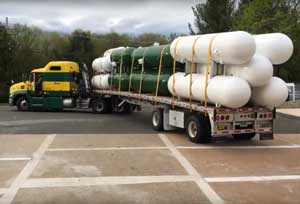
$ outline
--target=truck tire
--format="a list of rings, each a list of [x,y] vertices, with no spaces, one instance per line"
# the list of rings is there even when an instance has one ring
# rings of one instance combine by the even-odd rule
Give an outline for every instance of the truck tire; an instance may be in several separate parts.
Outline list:
[[[164,122],[163,113],[163,109],[159,108],[155,109],[152,113],[152,125],[154,130],[159,131],[163,131],[164,129],[164,125],[163,120]]]
[[[30,108],[29,102],[27,98],[28,97],[22,97],[18,98],[16,102],[17,110],[20,111],[28,111]]]
[[[210,123],[208,118],[202,115],[190,115],[187,120],[185,127],[187,134],[191,142],[196,143],[207,143],[211,142],[211,128]]]
[[[256,133],[246,133],[244,134],[234,134],[233,137],[235,140],[250,140],[256,136]]]
[[[94,99],[92,102],[92,109],[93,113],[103,114],[108,112],[109,108],[109,105],[107,101],[101,98],[97,98],[99,99]]]

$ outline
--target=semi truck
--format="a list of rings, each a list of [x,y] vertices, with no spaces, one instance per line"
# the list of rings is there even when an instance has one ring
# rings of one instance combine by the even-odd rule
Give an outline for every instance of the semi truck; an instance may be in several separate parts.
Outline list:
[[[48,63],[45,67],[32,70],[30,76],[27,81],[14,84],[10,87],[9,105],[16,107],[20,111],[28,111],[34,109],[43,109],[59,111],[67,109],[89,109],[93,112],[102,114],[107,113],[129,113],[132,111],[141,111],[143,106],[148,106],[153,108],[152,117],[152,125],[154,130],[161,131],[173,130],[178,128],[185,129],[190,141],[197,143],[205,143],[210,142],[212,138],[231,134],[234,138],[244,140],[250,140],[258,133],[261,140],[273,139],[273,125],[276,112],[274,108],[251,106],[247,106],[240,108],[228,108],[219,106],[211,105],[206,106],[198,102],[179,99],[173,96],[159,96],[148,93],[138,93],[115,89],[104,90],[99,89],[95,90],[92,88],[87,66],[85,64],[68,61],[53,61]]]

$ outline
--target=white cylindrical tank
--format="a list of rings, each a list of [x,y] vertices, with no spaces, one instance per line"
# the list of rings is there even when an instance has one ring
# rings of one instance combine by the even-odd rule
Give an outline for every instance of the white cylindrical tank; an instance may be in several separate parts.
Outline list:
[[[110,74],[105,74],[103,75],[102,75],[100,83],[101,83],[101,85],[102,89],[106,90],[110,88],[110,85],[109,80]]]
[[[109,82],[109,78],[110,74],[102,74],[98,75],[95,75],[91,80],[92,85],[94,89],[105,89],[103,90],[109,89],[110,85]]]
[[[110,55],[108,55],[104,57],[96,58],[92,63],[92,67],[94,71],[98,73],[111,72],[112,68],[112,64],[111,62]]]
[[[241,78],[232,76],[216,76],[212,78],[211,78],[208,85],[207,91],[209,100],[214,103],[220,104],[223,106],[231,108],[239,108],[245,105],[249,100],[251,96],[251,89],[247,81]]]
[[[105,57],[111,54],[114,50],[123,49],[126,47],[118,47],[116,48],[112,48],[105,51],[103,55]]]
[[[253,102],[257,105],[263,106],[276,107],[284,103],[288,96],[288,89],[286,83],[281,79],[277,77],[272,77],[268,84],[265,85],[261,87],[253,88],[252,90],[252,94],[251,98]]]
[[[198,37],[198,39],[195,45],[195,54],[194,63],[207,63],[208,59],[209,47],[210,42],[212,41],[212,45],[211,49],[212,55],[212,59],[217,62],[223,64],[243,64],[247,62],[251,59],[255,52],[255,42],[253,37],[249,33],[242,31],[237,31],[233,32],[229,32],[216,34],[206,34],[201,36],[197,35],[180,37],[176,38],[171,44],[170,48],[172,57],[175,57],[175,47],[177,43],[176,56],[176,60],[179,61],[187,60],[188,61],[192,61],[192,50],[194,42]]]
[[[101,89],[101,76],[103,75],[95,75],[91,80],[92,85],[94,89]]]
[[[102,65],[102,57],[101,57],[99,58],[94,59],[94,61],[92,63],[92,68],[95,72],[100,73],[104,71],[101,69]]]
[[[281,33],[272,33],[268,34],[254,35],[254,37],[256,44],[256,52],[257,54],[265,56],[270,59],[271,63],[276,65],[284,63],[289,60],[293,53],[293,49],[294,49],[292,40],[286,35]]]
[[[102,69],[106,72],[111,72],[112,70],[112,64],[111,60],[110,55],[103,57],[102,62]]]
[[[176,92],[175,87],[175,83],[179,80],[181,79],[179,78],[183,78],[185,74],[184,72],[178,72],[174,74],[169,78],[168,83],[168,88],[169,92],[173,95],[177,95]],[[175,93],[173,93],[173,79],[175,76],[174,83],[174,89]]]
[[[190,74],[187,74],[182,77],[179,78],[179,80],[176,80],[175,87],[175,89],[176,95],[185,98],[190,98]],[[193,75],[192,73],[192,80],[191,84],[201,77],[203,75],[194,73]],[[191,91],[191,95],[192,97],[192,93]]]
[[[251,87],[258,87],[267,84],[272,77],[273,75],[273,66],[269,59],[263,56],[257,55],[255,55],[251,60],[251,61],[245,64],[241,65],[226,65],[225,68],[227,75],[231,75],[239,77],[245,79],[249,83]]]
[[[192,95],[194,100],[200,101],[204,101],[205,99],[205,86],[206,82],[205,75],[203,74],[199,74],[199,75],[195,81],[193,82],[192,87]]]

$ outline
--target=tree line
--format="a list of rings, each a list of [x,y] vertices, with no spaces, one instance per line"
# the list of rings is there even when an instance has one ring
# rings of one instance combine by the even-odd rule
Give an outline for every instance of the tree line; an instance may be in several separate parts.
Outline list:
[[[90,67],[93,59],[102,55],[104,51],[110,48],[121,46],[149,46],[156,42],[163,44],[169,43],[178,35],[172,32],[168,37],[160,34],[146,33],[138,36],[134,36],[113,32],[105,34],[96,34],[89,31],[80,30],[76,30],[70,34],[64,34],[56,32],[47,32],[35,27],[17,24],[9,26],[0,23],[0,99],[7,101],[9,84],[10,80],[18,81],[25,80],[32,69],[42,67],[50,61],[55,60],[70,60],[78,62],[84,62]],[[300,0],[208,0],[204,3],[200,3],[193,6],[190,13],[194,15],[194,22],[187,25],[191,34],[197,34],[221,32],[237,30],[242,30],[247,31],[253,34],[280,32],[287,34],[293,41],[294,45],[294,53],[291,59],[287,63],[275,67],[276,69],[275,74],[290,82],[300,82],[300,68],[297,67],[300,63],[300,24],[300,12],[299,5]]]

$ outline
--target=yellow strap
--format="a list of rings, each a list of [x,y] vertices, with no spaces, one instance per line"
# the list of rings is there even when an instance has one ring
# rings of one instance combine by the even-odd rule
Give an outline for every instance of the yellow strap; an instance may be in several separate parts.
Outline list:
[[[156,88],[155,97],[156,105],[157,103],[157,99],[159,87],[160,80],[161,70],[162,65],[163,55],[164,52],[167,47],[166,45],[165,47],[163,47],[162,51],[161,49],[160,59],[158,71],[157,80]]]
[[[207,109],[208,93],[207,95],[208,80],[208,76],[210,72],[211,62],[212,58],[211,47],[212,49],[212,44],[214,40],[218,34],[217,35],[216,33],[210,41],[208,49],[207,61],[205,73],[205,110]]]
[[[145,62],[144,64],[145,53],[147,49],[148,48],[144,48],[143,55],[143,59],[142,57],[143,61],[142,67],[140,80],[139,89],[139,94],[141,94],[142,84],[143,77],[144,71],[144,66]]]
[[[175,80],[176,66],[176,62],[177,48],[178,44],[181,38],[179,37],[177,41],[176,42],[174,49],[174,53],[173,64],[173,73],[172,88],[172,106],[174,109],[175,95],[175,86],[174,88]]]
[[[134,64],[135,57],[135,53],[137,50],[137,49],[133,51],[132,56],[133,54],[132,59],[130,72],[130,76],[129,85],[128,92],[130,92],[131,88],[132,80],[132,76]]]
[[[111,78],[110,85],[110,92],[112,89],[112,82],[113,78],[113,74],[111,71],[110,78]],[[112,52],[111,55],[111,60],[113,63],[114,53],[115,52]],[[113,71],[113,70],[112,69],[112,71]]]
[[[189,91],[189,99],[190,107],[190,111],[192,111],[191,106],[192,108],[192,77],[193,73],[195,70],[195,65],[194,61],[195,55],[195,46],[198,40],[201,36],[201,35],[197,37],[193,43],[192,50],[191,68],[190,69],[190,76]]]
[[[118,90],[120,94],[121,88],[121,79],[122,75],[123,61],[123,53],[125,52],[125,48],[121,53],[121,60],[120,64],[119,77],[119,85]]]

